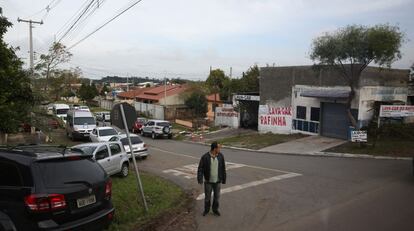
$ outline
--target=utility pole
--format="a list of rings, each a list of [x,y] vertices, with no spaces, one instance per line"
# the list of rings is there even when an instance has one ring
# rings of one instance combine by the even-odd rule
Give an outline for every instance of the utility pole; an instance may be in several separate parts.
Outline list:
[[[166,109],[166,99],[167,101],[166,96],[166,77],[165,75],[164,82],[164,106]]]
[[[129,73],[127,73],[127,92],[129,92]]]
[[[38,22],[40,21],[25,20],[18,18],[17,22],[24,22],[29,23],[29,38],[30,56],[30,73],[33,74],[34,66],[34,62],[33,45],[33,40],[32,31],[33,25],[31,24],[37,24],[42,25],[43,23],[43,21]]]

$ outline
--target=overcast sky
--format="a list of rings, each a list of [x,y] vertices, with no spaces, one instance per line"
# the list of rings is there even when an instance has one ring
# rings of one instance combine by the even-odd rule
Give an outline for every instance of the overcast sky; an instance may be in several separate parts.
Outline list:
[[[309,55],[312,39],[322,34],[350,24],[372,25],[382,23],[397,25],[406,33],[408,41],[402,46],[403,58],[394,64],[394,68],[409,68],[414,61],[414,0],[287,0],[283,1],[275,0],[144,0],[90,37],[70,50],[74,54],[69,66],[79,66],[86,77],[93,78],[109,75],[119,75],[146,76],[158,78],[167,77],[177,77],[193,79],[206,79],[210,65],[214,68],[222,68],[228,75],[231,66],[233,70],[233,77],[238,77],[252,65],[266,66],[266,64],[279,66],[312,64]],[[84,6],[92,0],[0,0],[0,5],[3,9],[3,13],[14,25],[4,37],[10,45],[21,47],[18,55],[28,62],[29,33],[27,23],[18,23],[17,18],[37,20],[44,20],[44,25],[36,25],[33,30],[34,50],[38,53],[45,53],[56,35],[57,39],[61,38],[64,25]],[[62,41],[68,47],[74,44],[132,2],[128,0],[100,0],[100,7],[72,33],[68,34]],[[45,9],[49,4],[53,8],[47,13]]]

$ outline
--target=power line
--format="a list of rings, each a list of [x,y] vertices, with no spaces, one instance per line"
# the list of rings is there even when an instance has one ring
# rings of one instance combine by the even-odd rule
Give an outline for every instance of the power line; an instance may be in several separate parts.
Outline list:
[[[92,4],[95,0],[91,0],[91,1],[84,10],[81,14],[69,28],[58,41],[59,42],[65,37],[76,24],[88,10]]]
[[[69,36],[66,42],[76,38],[79,34],[85,27],[91,17],[99,7],[100,9],[105,1],[106,0],[99,1],[99,0],[94,3],[97,3],[93,5],[91,10],[87,13],[87,15],[82,18],[75,26]]]
[[[96,29],[80,40],[68,48],[68,50],[72,49],[74,47],[85,40],[98,31],[111,22],[130,9],[142,1],[143,0],[138,0],[128,7],[112,18]]]
[[[82,9],[84,9],[89,1],[90,0],[86,0],[81,6],[75,13],[72,17],[69,18],[61,28],[57,31],[55,35],[57,36],[62,33],[63,33],[64,29],[68,27],[66,26],[69,26],[70,22],[73,22],[77,16],[81,13]]]
[[[46,7],[45,7],[40,10],[29,16],[29,18],[31,18],[37,15],[38,15],[44,11],[46,11],[42,18],[42,21],[44,21],[50,11],[58,5],[61,1],[62,0],[53,0],[46,5]]]

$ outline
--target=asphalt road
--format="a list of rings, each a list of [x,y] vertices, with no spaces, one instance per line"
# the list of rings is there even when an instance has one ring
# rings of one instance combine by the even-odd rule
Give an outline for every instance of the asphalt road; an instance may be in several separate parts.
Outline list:
[[[202,188],[196,181],[194,172],[201,155],[208,151],[207,146],[164,139],[160,140],[152,140],[144,137],[145,142],[150,145],[150,157],[146,160],[138,162],[140,169],[151,172],[169,179],[188,190],[195,190],[197,199],[196,206],[196,219],[199,230],[349,230],[360,231],[375,230],[414,230],[414,179],[411,175],[411,161],[378,160],[370,159],[342,158],[300,156],[294,155],[273,154],[225,149],[221,150],[228,164],[228,181],[226,185],[222,185],[222,191],[220,209],[222,216],[218,217],[211,215],[202,218],[201,213],[203,209]]]

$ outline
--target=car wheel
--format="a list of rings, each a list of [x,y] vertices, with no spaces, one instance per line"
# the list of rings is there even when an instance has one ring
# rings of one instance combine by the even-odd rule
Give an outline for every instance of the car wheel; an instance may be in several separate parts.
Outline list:
[[[152,137],[151,135],[152,139],[156,139],[156,136],[154,132],[152,132]]]
[[[127,177],[129,173],[129,168],[127,164],[125,162],[122,166],[121,171],[120,173],[122,177]]]
[[[147,156],[142,156],[141,159],[143,160],[147,159]]]
[[[168,137],[168,139],[171,139],[172,138],[172,134],[169,134]]]

